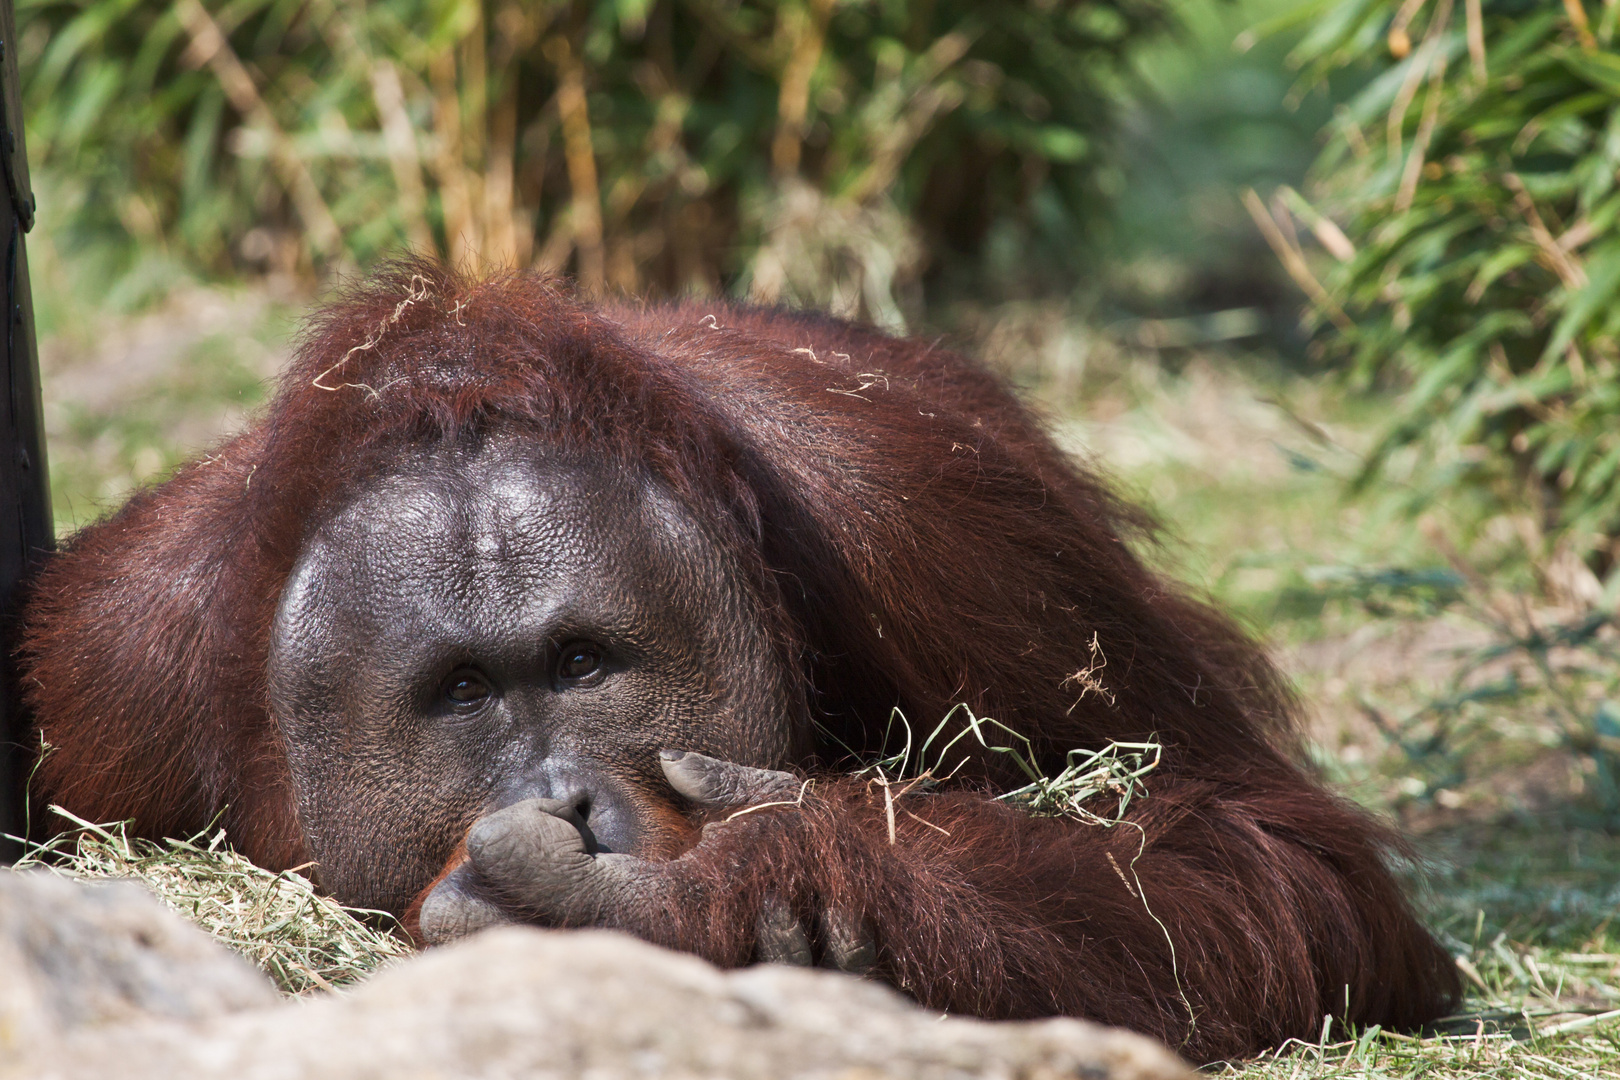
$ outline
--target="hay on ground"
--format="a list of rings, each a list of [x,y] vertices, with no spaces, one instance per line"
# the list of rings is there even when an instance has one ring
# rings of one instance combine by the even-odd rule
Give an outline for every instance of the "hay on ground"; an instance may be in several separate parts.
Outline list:
[[[295,869],[277,873],[261,868],[227,846],[224,829],[159,842],[128,836],[127,823],[94,824],[52,807],[76,826],[45,843],[31,846],[16,868],[40,867],[62,875],[85,879],[130,878],[146,884],[165,904],[256,965],[287,995],[334,989],[358,981],[413,950],[393,917],[383,912],[349,908],[317,892],[312,882]]]

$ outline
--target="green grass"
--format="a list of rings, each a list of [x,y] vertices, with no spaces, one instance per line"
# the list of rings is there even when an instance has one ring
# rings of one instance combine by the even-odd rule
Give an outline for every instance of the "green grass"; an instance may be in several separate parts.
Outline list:
[[[1508,1080],[1570,1080],[1613,1076],[1620,1067],[1620,1046],[1616,1045],[1611,1021],[1607,1028],[1600,1022],[1578,1031],[1552,1035],[1493,1030],[1483,1025],[1479,1031],[1411,1040],[1376,1030],[1360,1033],[1354,1039],[1327,1039],[1318,1044],[1294,1045],[1251,1064],[1214,1070],[1214,1074],[1257,1080],[1262,1077],[1289,1080],[1384,1078],[1391,1080],[1426,1077],[1442,1080],[1468,1080],[1499,1077]]]
[[[1078,407],[1066,410],[1055,426],[1061,441],[1093,456],[1133,498],[1153,509],[1167,528],[1168,544],[1155,556],[1168,571],[1196,586],[1272,640],[1304,640],[1332,633],[1360,619],[1380,571],[1450,572],[1442,555],[1386,492],[1372,498],[1348,499],[1344,492],[1384,402],[1342,395],[1317,382],[1271,369],[1248,358],[1201,357],[1172,377],[1145,358],[1132,358],[1098,379]],[[1469,507],[1450,506],[1446,515],[1451,528],[1464,527]],[[1387,599],[1393,603],[1420,599],[1412,589],[1394,588]]]

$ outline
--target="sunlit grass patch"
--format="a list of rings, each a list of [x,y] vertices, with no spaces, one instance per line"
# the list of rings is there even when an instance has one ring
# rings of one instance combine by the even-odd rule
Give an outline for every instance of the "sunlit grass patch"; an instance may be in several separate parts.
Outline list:
[[[1487,1078],[1510,1080],[1576,1080],[1620,1076],[1620,1017],[1610,1017],[1606,1022],[1584,1018],[1585,1028],[1545,1034],[1492,1030],[1498,1021],[1482,1021],[1474,1033],[1413,1038],[1373,1029],[1352,1038],[1313,1044],[1293,1044],[1251,1062],[1220,1067],[1210,1074],[1250,1080],[1363,1080],[1416,1080],[1421,1077],[1437,1080],[1473,1080]]]
[[[1471,928],[1472,940],[1458,941],[1455,935],[1444,935],[1465,978],[1465,1007],[1419,1034],[1400,1034],[1375,1028],[1347,1031],[1334,1023],[1316,1044],[1295,1042],[1248,1062],[1219,1067],[1215,1073],[1244,1080],[1350,1080],[1356,1078],[1463,1080],[1495,1077],[1536,1080],[1620,1077],[1620,936],[1605,923],[1570,947],[1528,945],[1510,940],[1507,933],[1486,931],[1484,912],[1477,913]]]

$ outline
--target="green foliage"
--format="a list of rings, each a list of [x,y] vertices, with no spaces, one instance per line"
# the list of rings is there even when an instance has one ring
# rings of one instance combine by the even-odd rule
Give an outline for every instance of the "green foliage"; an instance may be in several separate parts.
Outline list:
[[[38,163],[85,179],[77,230],[167,244],[214,271],[244,262],[282,268],[368,261],[405,245],[476,263],[570,269],[590,291],[746,289],[758,297],[831,301],[892,323],[927,261],[973,280],[989,265],[1013,288],[1075,273],[1080,242],[1097,222],[1110,162],[1114,107],[1127,45],[1163,21],[1164,0],[930,0],[616,0],[610,3],[500,0],[20,0],[18,10],[31,148]]]
[[[1570,831],[1554,839],[1540,823],[1530,827],[1498,824],[1471,832],[1461,846],[1450,836],[1441,895],[1426,897],[1426,913],[1463,974],[1465,999],[1459,1011],[1414,1034],[1327,1025],[1319,1042],[1293,1042],[1257,1058],[1205,1072],[1238,1080],[1547,1080],[1614,1076],[1620,1065],[1620,936],[1613,922],[1613,868],[1620,853],[1613,834]]]
[[[1294,55],[1312,77],[1353,66],[1373,76],[1331,124],[1331,141],[1316,164],[1322,207],[1344,226],[1345,237],[1295,196],[1292,210],[1338,257],[1319,286],[1301,257],[1290,262],[1297,279],[1314,294],[1318,318],[1336,325],[1319,343],[1364,386],[1379,383],[1400,388],[1402,394],[1361,479],[1379,476],[1404,452],[1426,461],[1418,505],[1463,487],[1485,493],[1501,512],[1522,514],[1546,541],[1532,559],[1572,550],[1601,576],[1614,569],[1620,545],[1620,232],[1613,227],[1620,212],[1620,54],[1613,41],[1620,9],[1611,3],[1533,3],[1511,0],[1320,0],[1297,13],[1311,28]],[[1274,206],[1271,224],[1251,205],[1286,259],[1299,253],[1289,212]]]
[[[1491,773],[1508,773],[1554,747],[1569,755],[1582,797],[1571,813],[1601,828],[1620,826],[1620,640],[1613,615],[1599,611],[1559,621],[1540,620],[1505,596],[1471,596],[1474,617],[1489,630],[1489,642],[1462,654],[1439,692],[1397,721],[1364,696],[1360,701],[1363,712],[1402,754],[1416,788],[1406,794],[1426,798]]]
[[[1131,58],[1139,79],[1125,112],[1125,189],[1118,195],[1110,247],[1119,265],[1109,266],[1107,288],[1135,315],[1182,317],[1225,310],[1226,326],[1189,326],[1195,343],[1267,334],[1291,354],[1301,349],[1295,292],[1235,195],[1245,186],[1300,185],[1318,148],[1316,135],[1331,118],[1335,87],[1317,88],[1302,97],[1290,93],[1294,76],[1284,60],[1299,32],[1273,35],[1253,43],[1244,33],[1249,26],[1297,6],[1300,0],[1177,0],[1174,29],[1134,50]],[[1137,334],[1142,344],[1160,344],[1164,335]],[[1248,308],[1248,326],[1236,317]]]

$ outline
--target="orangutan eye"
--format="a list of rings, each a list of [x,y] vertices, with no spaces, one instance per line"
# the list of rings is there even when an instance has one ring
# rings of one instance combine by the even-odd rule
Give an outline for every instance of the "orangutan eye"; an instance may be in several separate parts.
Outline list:
[[[601,671],[603,660],[600,648],[588,642],[575,642],[564,646],[559,652],[559,658],[557,668],[557,680],[562,683],[575,683],[585,680]]]
[[[491,688],[478,673],[470,671],[457,671],[447,678],[444,684],[444,696],[456,707],[462,709],[471,709],[477,707],[491,696]]]

